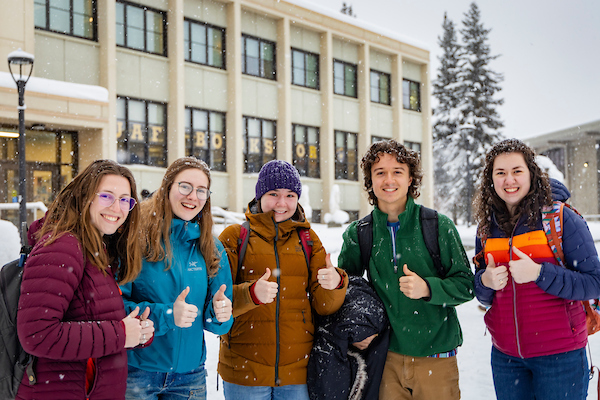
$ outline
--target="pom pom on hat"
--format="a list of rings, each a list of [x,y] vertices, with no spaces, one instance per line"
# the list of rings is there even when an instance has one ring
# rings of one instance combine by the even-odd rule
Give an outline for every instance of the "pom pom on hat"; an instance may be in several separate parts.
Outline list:
[[[302,185],[300,180],[300,176],[296,168],[286,161],[280,160],[272,160],[265,164],[264,164],[259,173],[258,180],[255,189],[255,197],[257,201],[266,193],[272,190],[281,189],[288,189],[296,193],[300,198],[302,189]]]

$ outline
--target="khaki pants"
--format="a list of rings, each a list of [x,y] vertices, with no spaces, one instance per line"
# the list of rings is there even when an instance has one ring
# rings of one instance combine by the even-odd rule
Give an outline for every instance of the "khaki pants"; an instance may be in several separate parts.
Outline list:
[[[442,358],[417,357],[407,356],[388,351],[379,393],[379,400],[460,400],[459,375],[456,357]]]

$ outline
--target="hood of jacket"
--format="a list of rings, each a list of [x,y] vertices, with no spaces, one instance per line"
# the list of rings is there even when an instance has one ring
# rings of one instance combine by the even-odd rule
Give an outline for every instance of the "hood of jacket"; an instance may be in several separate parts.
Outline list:
[[[552,195],[552,200],[557,201],[566,202],[571,196],[571,194],[567,187],[561,182],[556,179],[550,177],[550,183]]]

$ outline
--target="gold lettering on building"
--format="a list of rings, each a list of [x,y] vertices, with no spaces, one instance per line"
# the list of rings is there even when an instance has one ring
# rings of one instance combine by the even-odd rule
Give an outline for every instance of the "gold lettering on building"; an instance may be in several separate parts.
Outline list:
[[[141,123],[140,124],[132,124],[129,139],[130,141],[139,142],[145,142]]]
[[[273,142],[273,140],[267,139],[265,139],[264,142],[264,148],[265,154],[270,155],[274,153]]]
[[[195,137],[195,141],[194,146],[197,147],[205,149],[207,148],[206,133],[207,132],[199,131],[195,131],[194,133]]]
[[[117,139],[120,139],[122,136],[124,129],[124,122],[122,121],[117,121]]]
[[[249,138],[249,149],[248,153],[251,154],[260,154],[260,139],[258,138]]]
[[[309,158],[312,159],[316,159],[318,158],[317,153],[317,147],[314,145],[310,145],[309,148]]]
[[[223,146],[223,138],[222,134],[214,134],[212,135],[212,139],[211,141],[213,149],[217,150],[222,148]]]
[[[149,142],[153,144],[158,143],[162,143],[165,141],[162,137],[163,131],[164,133],[164,128],[161,126],[150,126],[150,138]]]
[[[299,158],[301,158],[305,157],[306,153],[306,149],[304,145],[305,144],[297,144],[296,147],[296,156]]]

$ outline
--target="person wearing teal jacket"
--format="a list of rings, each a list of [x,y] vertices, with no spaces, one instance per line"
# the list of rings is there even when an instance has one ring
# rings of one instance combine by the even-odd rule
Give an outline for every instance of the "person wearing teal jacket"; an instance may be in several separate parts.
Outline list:
[[[379,399],[460,399],[456,350],[462,343],[462,334],[455,307],[473,298],[473,275],[457,230],[450,219],[438,212],[439,242],[441,260],[446,272],[444,276],[439,275],[425,245],[420,220],[420,206],[413,201],[419,196],[422,173],[418,154],[393,140],[375,142],[362,159],[361,166],[364,173],[364,184],[374,208],[372,225],[373,235],[373,247],[368,267],[371,283],[385,305],[392,330],[389,348],[379,393]],[[358,220],[349,225],[343,236],[344,241],[337,265],[352,275],[362,276],[367,268],[361,264],[361,253],[357,231]]]
[[[232,325],[232,281],[228,258],[220,241],[212,235],[212,219],[210,203],[210,171],[205,163],[192,157],[185,157],[175,161],[167,170],[161,186],[152,196],[141,204],[143,220],[141,229],[144,249],[144,258],[140,275],[132,282],[121,287],[126,309],[133,309],[138,306],[150,308],[150,318],[154,323],[155,331],[153,342],[145,348],[128,351],[128,374],[126,399],[169,399],[173,398],[206,399],[206,374],[204,365],[207,351],[204,339],[204,329],[220,336],[227,333]]]

